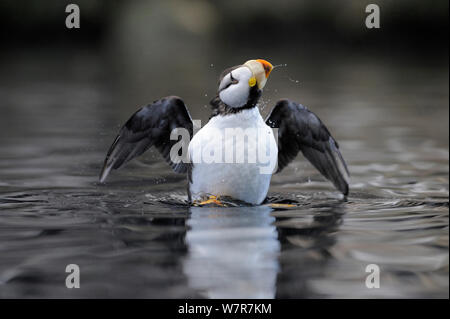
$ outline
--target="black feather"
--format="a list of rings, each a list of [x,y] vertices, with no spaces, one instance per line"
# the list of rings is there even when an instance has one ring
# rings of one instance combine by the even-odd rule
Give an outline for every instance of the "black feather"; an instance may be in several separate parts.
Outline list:
[[[170,133],[176,128],[184,128],[188,130],[191,140],[193,133],[193,126],[191,117],[184,103],[179,97],[174,96],[170,96],[156,101],[140,109],[132,115],[122,128],[109,149],[100,174],[100,181],[103,182],[108,175],[111,169],[118,169],[132,159],[140,155],[153,146],[160,152],[176,173],[187,173],[187,159],[177,163],[173,163],[170,158],[170,151],[173,145],[179,141],[170,139]],[[188,144],[183,145],[183,149],[188,147]]]
[[[266,124],[273,128],[279,128],[278,135],[278,172],[290,163],[297,155],[300,150],[319,172],[329,180],[346,196],[349,191],[348,180],[349,174],[347,166],[339,150],[338,144],[331,135],[328,129],[316,115],[300,104],[285,99],[279,101],[275,106],[266,121]]]

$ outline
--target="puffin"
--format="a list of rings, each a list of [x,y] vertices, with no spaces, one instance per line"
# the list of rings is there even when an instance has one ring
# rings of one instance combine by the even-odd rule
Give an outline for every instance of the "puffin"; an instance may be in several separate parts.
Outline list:
[[[156,148],[175,173],[187,175],[188,204],[200,206],[210,204],[223,205],[223,199],[230,199],[250,205],[261,205],[266,201],[272,175],[280,172],[301,152],[307,160],[347,198],[349,191],[349,171],[336,141],[319,117],[303,105],[288,99],[279,100],[264,120],[258,108],[258,103],[270,74],[274,67],[270,62],[262,59],[252,59],[243,64],[228,68],[220,74],[216,96],[210,102],[212,110],[209,121],[194,134],[195,125],[183,100],[177,96],[170,96],[162,98],[137,110],[120,129],[108,151],[99,178],[100,183],[104,183],[111,171],[120,168],[152,147]]]

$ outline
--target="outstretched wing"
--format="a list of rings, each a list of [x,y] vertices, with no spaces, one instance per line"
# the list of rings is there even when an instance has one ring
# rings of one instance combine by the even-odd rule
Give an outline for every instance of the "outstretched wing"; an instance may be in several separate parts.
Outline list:
[[[187,130],[191,139],[193,132],[193,126],[191,117],[184,103],[179,97],[169,96],[156,101],[138,110],[125,124],[120,130],[108,152],[100,175],[100,182],[104,182],[112,168],[117,169],[127,162],[143,153],[152,146],[155,146],[176,173],[185,173],[187,170],[187,164],[182,161],[175,163],[170,159],[170,151],[172,147],[179,140],[170,140],[170,133],[176,128],[183,128]],[[185,148],[189,145],[183,145],[183,151]]]
[[[266,124],[273,128],[279,128],[278,135],[278,173],[296,157],[299,151],[307,158],[320,173],[333,183],[335,187],[345,195],[349,193],[348,179],[349,181],[349,173],[345,162],[339,150],[338,144],[331,135],[328,129],[316,115],[300,104],[285,99],[279,101],[273,109],[267,119]]]

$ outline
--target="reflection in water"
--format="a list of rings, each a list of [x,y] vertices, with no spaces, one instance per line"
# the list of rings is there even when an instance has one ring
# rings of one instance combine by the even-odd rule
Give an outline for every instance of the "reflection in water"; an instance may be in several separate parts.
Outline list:
[[[296,296],[307,297],[312,295],[306,282],[312,279],[324,269],[330,256],[330,248],[337,242],[333,236],[342,221],[346,203],[337,201],[299,208],[304,214],[292,214],[292,210],[273,210],[267,206],[222,208],[218,207],[194,207],[190,209],[191,214],[187,222],[188,228],[186,239],[188,253],[183,262],[183,270],[187,277],[189,286],[209,298],[267,298]]]
[[[329,262],[331,256],[330,250],[336,242],[336,238],[334,235],[338,230],[339,226],[342,222],[345,212],[346,202],[336,201],[310,205],[305,205],[304,208],[296,209],[297,214],[293,214],[288,211],[281,211],[273,213],[277,220],[276,224],[281,245],[281,251],[280,270],[277,280],[277,298],[290,298],[295,295],[298,298],[306,298],[314,297],[315,293],[309,285],[309,281],[323,274]]]
[[[238,207],[222,208],[192,207],[190,219],[186,222],[190,228],[185,236],[189,252],[183,264],[183,269],[188,278],[189,285],[201,291],[205,297],[214,298],[274,298],[276,289],[276,277],[279,269],[278,258],[280,247],[274,222],[275,218],[270,215],[271,208],[263,206],[257,207]]]

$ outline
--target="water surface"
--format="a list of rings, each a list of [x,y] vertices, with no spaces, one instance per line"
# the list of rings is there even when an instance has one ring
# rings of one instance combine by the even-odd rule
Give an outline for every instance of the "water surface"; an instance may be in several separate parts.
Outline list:
[[[228,297],[273,298],[373,298],[448,297],[449,152],[448,141],[448,67],[422,66],[406,61],[342,58],[342,63],[298,59],[298,65],[289,65],[272,73],[260,108],[265,115],[276,100],[285,96],[301,102],[319,115],[339,142],[351,173],[351,194],[346,201],[300,156],[280,174],[274,176],[269,194],[272,201],[294,203],[297,207],[286,210],[274,210],[267,207],[186,207],[185,177],[172,172],[156,152],[150,152],[125,168],[112,174],[106,185],[97,184],[97,178],[105,153],[121,124],[141,105],[166,94],[177,94],[185,99],[194,118],[207,121],[209,111],[205,106],[214,93],[215,80],[221,71],[214,61],[203,64],[187,85],[181,84],[183,79],[163,78],[155,87],[148,82],[150,71],[143,71],[143,78],[121,76],[103,56],[80,50],[75,52],[12,53],[2,60],[0,79],[0,298],[61,297],[201,298]],[[81,289],[65,288],[66,264],[78,264],[81,270]],[[366,266],[375,263],[381,268],[381,286],[378,290],[365,288]]]

